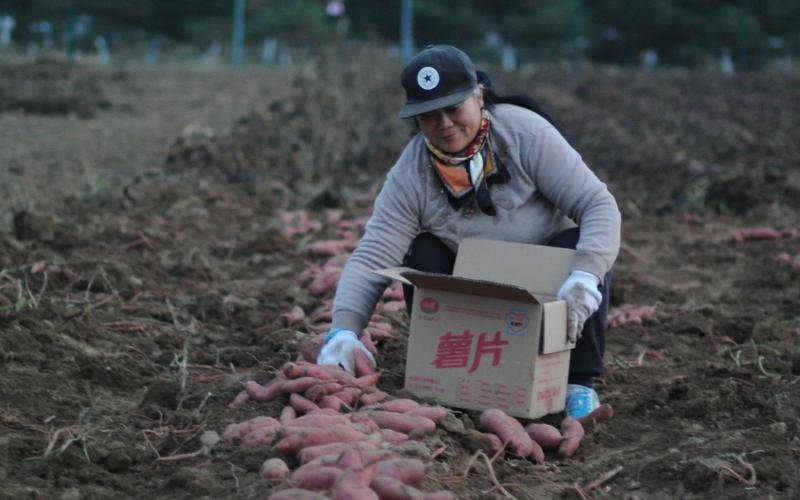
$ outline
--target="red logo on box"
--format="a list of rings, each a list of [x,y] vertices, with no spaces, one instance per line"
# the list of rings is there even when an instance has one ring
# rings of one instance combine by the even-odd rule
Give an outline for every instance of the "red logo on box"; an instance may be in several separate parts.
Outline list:
[[[432,297],[428,297],[421,300],[420,304],[420,308],[424,313],[429,314],[434,314],[440,310],[440,306],[438,301]]]

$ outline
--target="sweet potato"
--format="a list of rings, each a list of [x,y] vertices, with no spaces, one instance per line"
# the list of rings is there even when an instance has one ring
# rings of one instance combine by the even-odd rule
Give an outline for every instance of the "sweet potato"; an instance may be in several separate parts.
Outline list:
[[[361,424],[371,432],[375,432],[379,431],[378,425],[366,414],[362,412],[352,412],[347,414],[347,417],[355,424]]]
[[[303,367],[295,363],[291,362],[286,362],[282,368],[282,372],[287,379],[295,379],[299,378],[303,376],[305,371]]]
[[[316,404],[302,396],[295,393],[290,395],[289,402],[291,406],[295,409],[298,414],[303,414],[320,409]]]
[[[603,403],[589,414],[586,416],[578,420],[582,423],[590,421],[595,420],[593,421],[601,422],[609,420],[613,417],[613,409],[611,405],[606,403]]]
[[[355,370],[357,375],[361,376],[374,373],[375,372],[375,368],[367,356],[363,351],[356,349],[354,353]],[[368,348],[373,354],[377,354],[377,350],[373,350]],[[363,339],[364,335],[362,335],[362,343]]]
[[[427,434],[435,431],[436,425],[433,421],[424,417],[415,416],[387,411],[375,410],[377,411],[370,411],[368,415],[380,428],[387,428],[399,432],[408,434],[412,432],[417,431]]]
[[[281,424],[286,425],[292,421],[297,417],[297,413],[295,409],[291,406],[285,406],[282,410],[279,419]]]
[[[368,374],[361,376],[357,378],[354,385],[362,389],[366,389],[370,387],[375,386],[380,377],[382,372],[376,372],[374,373]]]
[[[289,469],[286,463],[282,460],[278,458],[272,458],[266,460],[262,465],[259,473],[262,478],[269,481],[277,481],[282,480],[289,474]]]
[[[366,435],[355,430],[352,426],[342,425],[334,425],[319,429],[306,429],[286,436],[277,443],[274,448],[278,451],[286,453],[294,453],[304,448],[326,444],[335,443],[343,443],[360,441],[366,439]]]
[[[304,489],[295,488],[291,488],[274,493],[269,496],[267,500],[325,500],[329,499],[326,495]]]
[[[313,364],[304,366],[304,376],[316,378],[326,382],[330,382],[334,380],[330,372],[318,365]]]
[[[548,450],[558,448],[561,442],[562,438],[561,432],[556,428],[548,424],[540,423],[532,423],[525,428],[529,436],[544,449]]]
[[[409,411],[420,407],[419,403],[413,400],[409,399],[393,399],[395,400],[386,401],[379,404],[376,408],[380,410],[404,413]]]
[[[397,432],[391,429],[381,429],[380,434],[384,442],[386,442],[395,445],[403,443],[409,440],[409,436],[403,433]]]
[[[312,446],[302,449],[298,454],[298,459],[302,465],[315,459],[326,455],[335,454],[339,454],[345,450],[353,448],[364,453],[378,449],[376,443],[369,441],[359,441],[351,443],[333,443],[322,445]]]
[[[380,500],[378,496],[369,486],[375,472],[376,466],[375,464],[366,467],[358,466],[351,467],[338,477],[331,491],[331,495],[334,500]]]
[[[523,458],[530,457],[535,451],[537,460],[542,461],[544,454],[540,446],[532,440],[518,420],[508,415],[500,409],[487,409],[480,415],[480,424],[483,429],[497,435],[504,443],[508,443],[509,450]]]
[[[321,384],[324,382],[319,379],[314,377],[308,377],[304,376],[299,378],[286,381],[281,387],[281,391],[283,394],[302,393],[312,386]]]
[[[346,415],[313,415],[307,414],[297,418],[285,426],[290,427],[313,427],[317,428],[332,425],[349,425],[351,421]]]
[[[437,423],[449,414],[448,410],[442,407],[438,407],[420,406],[420,407],[412,409],[403,413],[408,415],[419,416],[427,418]]]
[[[260,416],[242,422],[228,425],[223,433],[222,437],[224,441],[229,442],[244,436],[254,430],[260,428],[279,428],[281,424],[275,418],[264,416]]]
[[[326,394],[326,390],[324,385],[314,385],[306,390],[303,394],[305,398],[314,403],[318,403]]]
[[[421,460],[405,458],[397,458],[378,462],[375,477],[386,476],[394,478],[408,485],[414,486],[418,486],[424,481],[426,473],[426,469],[425,465]]]
[[[392,450],[383,448],[385,449],[378,449],[362,451],[364,465],[368,465],[390,459],[398,458],[397,453]]]
[[[364,465],[362,453],[359,450],[351,448],[344,451],[340,454],[335,464],[335,466],[341,469],[345,470],[352,467],[359,467]]]
[[[570,457],[576,452],[585,434],[582,424],[577,420],[571,417],[566,417],[561,424],[561,431],[563,438],[558,450],[561,457]]]
[[[341,469],[331,466],[322,466],[314,468],[299,469],[292,474],[289,481],[291,485],[301,488],[313,490],[325,490],[329,489],[343,472]]]
[[[355,405],[363,391],[360,389],[352,387],[347,387],[339,391],[330,395],[343,401],[347,406],[351,407],[355,406]]]
[[[241,445],[244,446],[267,446],[271,444],[275,437],[279,429],[272,427],[262,427],[253,430],[248,433],[242,438]]]
[[[236,396],[229,405],[229,407],[234,408],[239,408],[247,404],[250,400],[250,396],[246,390],[241,390]]]
[[[423,497],[423,493],[417,489],[404,483],[399,480],[389,476],[374,476],[371,482],[370,486],[377,494],[381,500],[421,500]]]
[[[281,389],[286,381],[282,379],[276,379],[264,386],[254,381],[249,381],[245,382],[245,390],[251,398],[258,401],[267,402],[272,400],[276,397],[281,394]]]
[[[382,391],[378,390],[374,390],[374,391],[362,394],[359,400],[362,405],[366,406],[378,403],[386,398],[387,394]]]
[[[347,405],[340,399],[336,397],[325,395],[319,402],[320,407],[334,410],[340,412],[348,409]]]

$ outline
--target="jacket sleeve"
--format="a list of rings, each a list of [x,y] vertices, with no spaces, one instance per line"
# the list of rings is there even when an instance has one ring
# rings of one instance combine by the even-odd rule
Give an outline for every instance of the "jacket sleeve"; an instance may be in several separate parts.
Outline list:
[[[602,279],[611,268],[619,252],[621,227],[621,215],[615,199],[608,189],[586,165],[579,154],[574,150],[555,128],[548,125],[537,131],[523,160],[530,162],[526,167],[541,194],[577,224],[580,229],[580,236],[576,249],[577,253],[571,269],[589,272]]]
[[[413,173],[399,168],[405,159],[412,156],[408,149],[389,174],[375,202],[373,213],[366,226],[364,235],[346,264],[337,287],[333,308],[332,328],[344,328],[360,333],[367,324],[378,300],[390,280],[374,274],[373,270],[400,265],[413,240],[419,232],[422,198],[415,186],[419,186],[423,179],[413,178]]]

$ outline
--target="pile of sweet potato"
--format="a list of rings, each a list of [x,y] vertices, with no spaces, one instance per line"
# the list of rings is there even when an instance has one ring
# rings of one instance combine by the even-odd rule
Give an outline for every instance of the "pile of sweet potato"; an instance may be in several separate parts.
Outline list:
[[[275,494],[272,498],[302,498],[314,491],[326,491],[335,498],[451,498],[446,492],[425,496],[416,489],[426,478],[426,466],[421,460],[403,457],[395,448],[410,440],[422,438],[434,432],[439,421],[450,413],[445,408],[422,405],[410,399],[387,400],[387,395],[376,388],[379,372],[356,377],[337,367],[317,365],[301,361],[287,363],[273,380],[264,386],[254,381],[246,382],[244,391],[235,398],[233,406],[241,406],[250,400],[271,401],[280,397],[288,397],[288,404],[277,418],[261,416],[227,426],[222,436],[224,441],[245,446],[269,446],[276,452],[293,459],[300,466],[291,472],[285,460],[274,458],[266,460],[260,473],[268,481],[285,481],[291,489]]]

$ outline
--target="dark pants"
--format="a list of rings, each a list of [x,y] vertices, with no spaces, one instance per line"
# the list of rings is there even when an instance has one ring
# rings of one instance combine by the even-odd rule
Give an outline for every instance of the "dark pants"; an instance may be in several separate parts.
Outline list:
[[[609,294],[612,278],[612,271],[605,275],[602,291],[602,301],[598,311],[585,322],[582,334],[571,354],[569,383],[591,386],[594,377],[603,373],[603,364],[605,328],[608,309]],[[429,233],[421,233],[413,242],[404,260],[404,265],[422,271],[446,274],[452,274],[456,255],[440,240]],[[545,245],[563,248],[575,248],[579,238],[579,228],[573,228],[559,234]],[[413,302],[413,286],[403,285],[404,295],[409,315]]]

